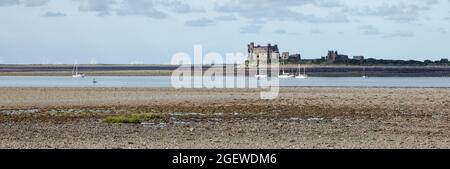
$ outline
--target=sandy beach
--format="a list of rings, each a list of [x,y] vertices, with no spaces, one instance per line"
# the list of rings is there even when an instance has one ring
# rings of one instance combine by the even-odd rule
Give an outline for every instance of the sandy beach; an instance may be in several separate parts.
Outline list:
[[[450,89],[392,88],[283,88],[278,98],[274,100],[260,100],[258,90],[230,89],[191,89],[179,90],[166,88],[158,89],[84,88],[0,88],[0,148],[167,148],[380,148],[450,148]],[[161,115],[165,118],[143,121],[139,123],[107,123],[104,118],[137,113],[151,113]]]

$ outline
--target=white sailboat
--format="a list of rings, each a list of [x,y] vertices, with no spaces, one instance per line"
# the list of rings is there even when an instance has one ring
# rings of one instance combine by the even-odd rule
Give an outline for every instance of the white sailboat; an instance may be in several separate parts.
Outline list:
[[[363,73],[362,78],[364,78],[364,79],[369,77],[367,76],[366,75],[366,70],[364,65],[363,68]]]
[[[279,74],[278,78],[283,79],[291,78],[294,76],[287,73],[282,72],[284,73],[280,75]]]
[[[303,74],[301,73],[301,69],[299,64],[298,67],[298,75],[294,77],[296,78],[299,79],[304,79],[308,78],[308,75],[306,73],[306,68],[305,66],[303,70]]]
[[[279,75],[278,78],[283,79],[285,79],[294,77],[295,76],[285,72],[284,67],[283,65],[282,67],[282,74]]]
[[[255,75],[255,78],[259,78],[257,79],[262,78],[267,78],[267,75]]]
[[[86,76],[82,73],[79,73],[78,66],[77,62],[76,64],[75,62],[72,72],[72,77],[75,78],[83,78]]]

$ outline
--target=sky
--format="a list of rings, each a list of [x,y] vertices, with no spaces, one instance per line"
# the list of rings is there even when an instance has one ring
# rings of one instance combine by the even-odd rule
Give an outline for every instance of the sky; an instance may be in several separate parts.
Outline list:
[[[175,53],[184,52],[193,55],[193,49],[196,44],[203,45],[203,53],[216,52],[224,55],[228,53],[247,53],[247,44],[251,42],[262,45],[277,44],[282,52],[301,53],[303,58],[318,58],[325,55],[328,50],[335,50],[350,56],[363,55],[367,58],[396,59],[437,60],[443,58],[450,58],[450,0],[271,0],[191,0],[187,1],[175,0],[0,0],[0,64],[72,64],[76,62],[83,64],[87,63],[108,64],[168,64]]]

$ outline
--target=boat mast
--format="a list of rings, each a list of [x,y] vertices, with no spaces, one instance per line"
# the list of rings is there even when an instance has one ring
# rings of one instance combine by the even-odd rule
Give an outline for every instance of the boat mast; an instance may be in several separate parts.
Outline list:
[[[72,75],[74,75],[75,71],[75,67],[76,65],[74,63],[72,71]]]
[[[304,75],[306,75],[306,66],[304,66]]]
[[[76,66],[76,71],[75,72],[77,76],[79,74],[78,67],[78,63]]]

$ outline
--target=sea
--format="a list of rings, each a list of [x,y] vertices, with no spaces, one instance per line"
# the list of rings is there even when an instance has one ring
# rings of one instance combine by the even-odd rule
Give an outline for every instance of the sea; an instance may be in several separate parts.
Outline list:
[[[84,78],[78,78],[55,76],[0,76],[0,87],[28,87],[69,88],[91,88],[95,87],[108,88],[173,88],[174,86],[170,76],[88,76]],[[285,79],[279,79],[279,87],[332,87],[355,88],[450,88],[450,77],[369,77],[365,78],[359,77],[310,77],[306,79],[297,79],[293,78]],[[235,83],[247,83],[250,81],[262,81],[254,78],[248,78],[245,80],[235,80]],[[195,83],[206,84],[207,84],[206,80],[202,82],[202,78],[196,78]]]

